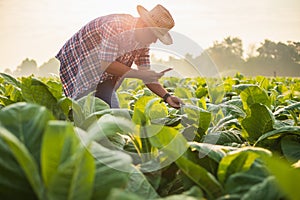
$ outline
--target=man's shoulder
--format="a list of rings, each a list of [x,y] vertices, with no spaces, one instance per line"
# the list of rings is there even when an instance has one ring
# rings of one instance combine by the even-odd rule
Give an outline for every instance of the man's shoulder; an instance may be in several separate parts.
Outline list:
[[[122,32],[128,30],[130,30],[134,28],[138,19],[138,18],[131,16],[133,15],[127,14],[111,14],[95,19],[98,21],[93,22],[91,22],[95,24],[91,26],[94,27],[98,27],[100,31],[107,30],[109,30],[115,32]]]
[[[136,18],[129,14],[112,14],[108,15],[102,16],[96,19],[97,21],[101,21],[103,23],[119,23],[121,22],[122,24],[131,23],[136,20]]]

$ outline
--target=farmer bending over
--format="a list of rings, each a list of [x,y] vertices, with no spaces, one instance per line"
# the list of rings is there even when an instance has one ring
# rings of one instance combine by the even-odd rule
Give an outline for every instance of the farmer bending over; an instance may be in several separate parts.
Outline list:
[[[78,99],[90,93],[95,91],[95,96],[105,101],[113,108],[118,108],[119,104],[116,92],[117,87],[124,78],[137,78],[142,80],[150,90],[163,99],[171,106],[179,109],[181,101],[178,97],[173,96],[168,93],[158,81],[164,74],[163,72],[158,73],[150,69],[149,49],[150,43],[155,43],[158,39],[163,43],[167,45],[172,44],[172,38],[168,32],[174,25],[174,21],[168,10],[161,5],[157,5],[150,12],[141,6],[136,6],[140,17],[136,18],[128,14],[113,14],[96,18],[83,27],[68,40],[56,56],[60,63],[60,77],[62,82],[65,95],[74,99]],[[137,69],[131,69],[133,62],[137,65]]]

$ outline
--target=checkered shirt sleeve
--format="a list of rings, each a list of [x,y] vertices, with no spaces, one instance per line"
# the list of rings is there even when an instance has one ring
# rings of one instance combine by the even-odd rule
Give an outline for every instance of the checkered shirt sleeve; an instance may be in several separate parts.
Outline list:
[[[135,56],[135,58],[134,62],[140,70],[142,67],[143,69],[148,68],[150,68],[150,61],[149,48],[145,48],[138,50],[138,55]]]
[[[65,95],[72,98],[76,98],[80,94],[91,89],[95,89],[98,83],[103,77],[103,75],[107,73],[100,70],[101,63],[102,61],[111,62],[115,61],[120,56],[118,50],[119,50],[118,41],[115,37],[120,32],[130,28],[136,19],[129,15],[109,15],[104,17],[100,17],[90,22],[82,28],[67,41],[56,56],[56,57],[60,62],[60,77],[62,82]]]

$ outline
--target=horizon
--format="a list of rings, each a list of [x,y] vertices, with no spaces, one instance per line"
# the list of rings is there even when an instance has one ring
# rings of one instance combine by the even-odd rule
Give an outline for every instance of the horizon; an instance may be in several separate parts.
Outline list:
[[[77,31],[84,25],[91,20],[102,15],[114,13],[127,13],[137,17],[136,5],[143,5],[146,9],[151,10],[155,5],[160,3],[168,9],[174,18],[175,22],[175,26],[172,30],[182,34],[196,42],[205,49],[213,45],[214,41],[221,41],[228,36],[240,38],[243,42],[243,48],[245,52],[251,44],[258,44],[267,39],[275,42],[300,41],[300,13],[298,12],[300,7],[300,2],[294,0],[278,1],[265,0],[262,2],[257,0],[240,2],[235,0],[226,0],[220,3],[216,0],[208,1],[200,0],[189,0],[183,4],[178,0],[169,1],[137,1],[127,0],[120,2],[112,0],[109,5],[103,1],[90,0],[84,1],[71,1],[66,0],[62,1],[55,0],[51,1],[35,1],[31,0],[18,2],[15,0],[0,0],[0,26],[1,30],[0,37],[0,71],[4,71],[7,68],[13,71],[26,58],[35,60],[39,66],[53,58],[65,42]],[[194,24],[199,22],[199,26]],[[119,5],[117,8],[113,5]]]

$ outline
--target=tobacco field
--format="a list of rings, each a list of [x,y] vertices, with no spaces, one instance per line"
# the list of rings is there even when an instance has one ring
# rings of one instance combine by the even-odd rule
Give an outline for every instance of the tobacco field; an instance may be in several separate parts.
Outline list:
[[[142,200],[150,199],[183,200],[210,199],[253,200],[300,199],[300,79],[288,77],[245,77],[239,73],[232,77],[225,77],[215,85],[214,79],[165,77],[160,80],[169,92],[181,98],[184,103],[180,109],[171,108],[136,79],[125,79],[118,91],[121,109],[111,109],[105,102],[90,95],[76,101],[64,96],[59,78],[40,78],[32,76],[16,78],[1,72],[0,77],[0,199],[20,199],[59,200],[72,199]]]

